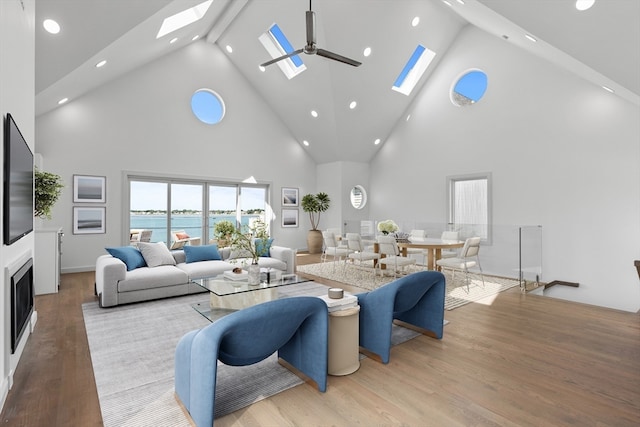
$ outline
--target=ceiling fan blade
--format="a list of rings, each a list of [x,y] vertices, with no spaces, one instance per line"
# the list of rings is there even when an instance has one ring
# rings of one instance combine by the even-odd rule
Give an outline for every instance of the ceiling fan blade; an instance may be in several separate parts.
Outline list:
[[[327,58],[342,62],[343,63],[357,67],[362,63],[357,61],[335,53],[328,51],[324,49],[317,49],[316,54]]]
[[[261,64],[261,66],[265,67],[272,64],[284,59],[303,53],[304,49],[299,49],[290,53],[271,60]]]

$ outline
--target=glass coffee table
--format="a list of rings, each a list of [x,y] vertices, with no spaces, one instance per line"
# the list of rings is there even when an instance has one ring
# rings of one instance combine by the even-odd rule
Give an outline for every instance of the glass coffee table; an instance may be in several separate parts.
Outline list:
[[[249,285],[246,280],[232,280],[220,275],[213,277],[192,280],[193,283],[209,291],[209,301],[193,304],[194,309],[211,321],[231,312],[254,305],[273,300],[295,296],[317,296],[326,295],[328,287],[294,274],[284,274],[277,280],[272,280],[268,283],[264,281],[257,285]]]

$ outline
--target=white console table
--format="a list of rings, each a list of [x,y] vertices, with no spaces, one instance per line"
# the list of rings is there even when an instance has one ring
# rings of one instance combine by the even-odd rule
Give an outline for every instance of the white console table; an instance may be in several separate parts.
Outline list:
[[[61,248],[63,233],[62,228],[50,228],[48,229],[36,229],[35,234],[34,280],[34,285],[35,295],[57,293],[60,282]]]

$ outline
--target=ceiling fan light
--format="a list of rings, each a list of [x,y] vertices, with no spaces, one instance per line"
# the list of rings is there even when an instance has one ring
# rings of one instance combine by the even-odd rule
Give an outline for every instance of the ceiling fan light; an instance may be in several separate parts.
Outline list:
[[[594,5],[595,1],[596,0],[576,0],[575,6],[577,10],[582,11],[588,10],[590,8]]]

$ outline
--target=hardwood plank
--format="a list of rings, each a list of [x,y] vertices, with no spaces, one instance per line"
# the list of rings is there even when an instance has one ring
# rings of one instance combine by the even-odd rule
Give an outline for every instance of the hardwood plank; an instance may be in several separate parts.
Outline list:
[[[321,393],[308,384],[303,384],[216,420],[216,426],[398,425],[415,426],[635,426],[640,424],[640,315],[528,294],[513,289],[500,294],[488,305],[474,303],[446,312],[447,324],[442,341],[422,335],[393,348],[390,364],[384,365],[369,358],[362,360],[360,369],[353,374],[341,377],[329,376],[327,393]],[[4,424],[11,426],[101,426],[102,422],[81,309],[82,302],[93,301],[93,273],[64,274],[60,293],[35,297],[39,320],[15,374],[14,381],[1,415]],[[319,256],[300,253],[297,260],[299,265],[319,262]],[[317,279],[323,283],[354,292],[363,291],[338,282]]]

